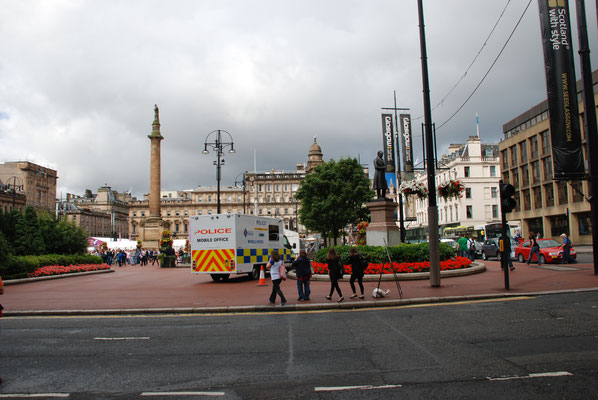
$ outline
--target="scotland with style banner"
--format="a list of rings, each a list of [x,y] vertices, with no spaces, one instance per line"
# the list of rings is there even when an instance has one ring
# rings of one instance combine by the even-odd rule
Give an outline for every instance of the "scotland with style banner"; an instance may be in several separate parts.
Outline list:
[[[400,114],[399,118],[399,122],[401,129],[402,142],[403,158],[403,168],[405,172],[413,172],[414,165],[413,162],[412,136],[411,127],[411,118],[410,114]]]
[[[575,74],[568,0],[539,0],[539,8],[543,46],[550,118],[550,124],[554,169],[554,179],[579,179],[585,177],[585,171],[581,143]]]

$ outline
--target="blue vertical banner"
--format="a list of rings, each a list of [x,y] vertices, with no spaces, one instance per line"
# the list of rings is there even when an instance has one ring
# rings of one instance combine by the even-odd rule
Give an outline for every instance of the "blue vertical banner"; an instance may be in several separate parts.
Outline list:
[[[538,0],[546,75],[548,101],[550,117],[550,131],[554,169],[554,178],[563,180],[580,179],[586,175],[583,157],[579,121],[579,112],[578,105],[570,20],[570,14],[567,0]]]
[[[387,183],[390,187],[391,183],[396,189],[397,186],[395,172],[396,163],[395,162],[394,134],[393,119],[392,114],[382,114],[383,150],[384,148],[384,160],[386,164],[386,173],[385,175]]]

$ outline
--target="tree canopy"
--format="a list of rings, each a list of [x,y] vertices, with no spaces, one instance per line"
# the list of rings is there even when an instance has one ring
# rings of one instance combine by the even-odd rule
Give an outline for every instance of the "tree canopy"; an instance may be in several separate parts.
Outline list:
[[[317,167],[314,172],[306,176],[296,194],[296,198],[301,200],[300,221],[308,230],[320,232],[326,237],[338,238],[341,231],[346,225],[359,222],[367,215],[367,209],[365,203],[373,198],[375,193],[370,187],[370,181],[364,173],[363,168],[355,158],[341,158],[338,162],[331,160]]]

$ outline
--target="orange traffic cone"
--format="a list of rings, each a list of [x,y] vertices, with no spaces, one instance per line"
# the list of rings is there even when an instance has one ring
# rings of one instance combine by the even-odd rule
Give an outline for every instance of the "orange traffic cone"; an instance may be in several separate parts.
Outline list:
[[[258,284],[255,286],[267,286],[265,277],[264,266],[262,265],[260,273],[259,278]]]

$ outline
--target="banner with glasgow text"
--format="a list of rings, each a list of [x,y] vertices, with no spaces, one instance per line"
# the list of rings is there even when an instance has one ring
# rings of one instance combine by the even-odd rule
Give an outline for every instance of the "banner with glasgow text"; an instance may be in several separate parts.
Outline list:
[[[580,132],[577,95],[568,0],[538,0],[544,56],[549,110],[550,116],[550,125],[554,170],[554,179],[566,180],[571,179],[579,179],[585,176],[585,172]]]

